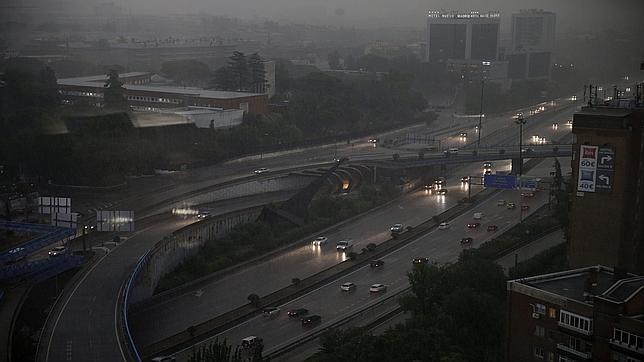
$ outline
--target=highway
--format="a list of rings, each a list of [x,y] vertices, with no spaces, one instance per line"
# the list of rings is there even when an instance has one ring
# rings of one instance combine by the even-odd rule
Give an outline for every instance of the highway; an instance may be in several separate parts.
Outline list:
[[[292,278],[304,278],[342,261],[343,256],[328,248],[315,248],[310,245],[306,245],[276,256],[270,259],[190,289],[181,294],[136,311],[130,318],[135,342],[138,346],[145,346],[177,333],[185,331],[187,327],[197,324],[247,303],[247,296],[252,293],[265,295],[290,284]],[[459,183],[462,176],[482,174],[480,163],[459,167],[448,179],[450,191],[446,197],[425,197],[424,191],[407,195],[396,203],[368,215],[325,235],[329,238],[329,245],[334,246],[337,241],[345,237],[353,238],[356,243],[354,249],[359,251],[370,242],[378,244],[389,238],[389,226],[396,222],[414,226],[455,205],[457,201],[467,196],[467,189]],[[575,111],[570,107],[563,112],[557,112],[543,121],[532,124],[533,130],[552,137],[562,135],[571,130],[563,127],[552,131],[552,123],[556,121],[561,123]],[[511,123],[515,128],[508,128],[504,138],[518,138],[518,127]],[[495,171],[509,171],[509,161],[497,161]],[[500,127],[514,120],[510,119],[499,120],[496,125]],[[496,133],[492,137],[501,138]],[[184,312],[176,313],[179,309]],[[480,190],[475,187],[473,191]]]
[[[510,210],[496,204],[499,199],[531,207],[523,214],[524,218],[548,201],[548,192],[537,192],[534,198],[522,198],[517,190],[504,190],[496,193],[475,207],[472,212],[468,212],[450,221],[451,227],[446,230],[436,229],[382,258],[385,263],[383,267],[373,268],[368,265],[341,277],[303,296],[280,306],[282,312],[277,318],[254,317],[216,336],[221,340],[225,338],[233,344],[250,335],[258,335],[264,339],[266,353],[297,338],[305,333],[330,324],[351,314],[360,308],[388,295],[404,289],[409,285],[406,273],[412,266],[412,260],[417,257],[428,257],[432,262],[441,264],[455,261],[463,248],[459,241],[465,237],[473,237],[472,247],[476,247],[519,222],[520,209]],[[286,311],[295,308],[307,308],[311,313],[322,316],[322,323],[311,329],[304,329],[297,318],[288,318]],[[473,212],[483,212],[484,216],[478,229],[468,229],[466,225],[473,221]],[[369,286],[375,283],[381,283],[387,285],[387,292],[378,294],[369,293]],[[345,282],[354,282],[358,288],[352,292],[342,292],[338,287]],[[552,163],[543,161],[550,164],[534,171],[537,175],[548,176]],[[186,360],[190,353],[190,348],[176,355],[179,360]],[[497,225],[500,229],[496,232],[486,231],[487,225]]]

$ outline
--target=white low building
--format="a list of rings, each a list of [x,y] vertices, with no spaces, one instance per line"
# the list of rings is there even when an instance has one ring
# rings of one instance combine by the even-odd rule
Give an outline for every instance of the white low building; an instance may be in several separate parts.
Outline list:
[[[184,107],[182,108],[165,109],[152,112],[136,112],[135,127],[156,127],[183,124],[193,124],[198,128],[226,129],[235,127],[241,124],[243,120],[244,111],[237,109],[227,109],[204,107]]]

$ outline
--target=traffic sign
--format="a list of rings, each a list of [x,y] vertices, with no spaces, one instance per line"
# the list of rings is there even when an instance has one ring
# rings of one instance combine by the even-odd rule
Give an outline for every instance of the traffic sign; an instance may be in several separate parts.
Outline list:
[[[607,146],[600,146],[598,152],[598,159],[596,176],[595,189],[598,192],[612,192],[614,180],[615,151],[613,147]]]
[[[512,175],[504,175],[493,174],[489,175],[484,175],[484,186],[489,188],[510,189],[514,189],[517,184],[517,180],[516,176]]]

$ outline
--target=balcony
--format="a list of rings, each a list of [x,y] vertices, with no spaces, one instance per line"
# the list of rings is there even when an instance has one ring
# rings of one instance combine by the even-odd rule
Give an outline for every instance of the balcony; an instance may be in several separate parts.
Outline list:
[[[634,346],[611,338],[610,341],[611,344],[627,350],[636,352],[642,354],[644,354],[644,348],[638,348]]]
[[[592,336],[592,330],[587,330],[570,325],[565,323],[559,322],[558,323],[559,326],[569,330],[575,331],[575,332],[590,336],[591,334]]]
[[[561,343],[557,343],[557,348],[561,350],[585,359],[590,359],[593,357],[592,356],[591,352],[583,352],[567,346]]]

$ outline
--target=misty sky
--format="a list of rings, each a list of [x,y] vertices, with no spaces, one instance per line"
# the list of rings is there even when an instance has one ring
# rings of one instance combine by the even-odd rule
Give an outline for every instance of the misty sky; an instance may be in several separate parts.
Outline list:
[[[153,14],[166,13],[207,13],[248,19],[257,17],[297,23],[307,23],[365,27],[373,27],[382,25],[417,26],[424,26],[424,14],[428,9],[487,10],[500,10],[504,15],[504,23],[509,18],[509,13],[525,8],[538,8],[557,12],[561,26],[559,30],[566,30],[566,24],[573,24],[588,27],[594,24],[598,26],[641,23],[644,12],[644,0],[416,0],[112,0],[132,12]],[[340,8],[344,10],[344,15],[338,15],[336,10]],[[111,0],[90,0],[97,2],[106,2]]]

